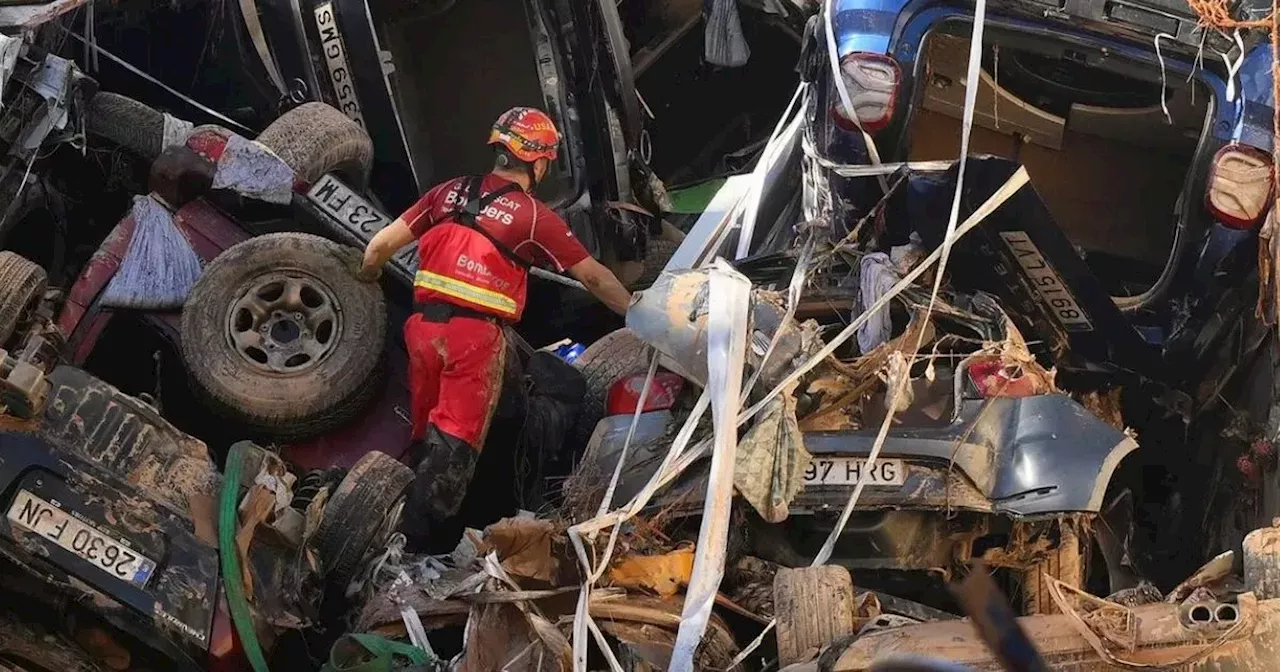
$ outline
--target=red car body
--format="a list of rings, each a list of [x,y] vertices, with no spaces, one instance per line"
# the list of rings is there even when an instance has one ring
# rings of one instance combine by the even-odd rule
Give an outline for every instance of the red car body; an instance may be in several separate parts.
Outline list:
[[[388,363],[383,389],[376,401],[351,423],[324,435],[289,445],[283,451],[284,457],[302,470],[352,466],[365,454],[374,448],[404,461],[410,444],[409,395],[406,381],[407,355],[393,337],[386,347]],[[127,214],[101,244],[69,290],[58,320],[58,326],[67,338],[67,352],[71,364],[82,366],[93,351],[106,328],[119,311],[100,305],[104,290],[120,268],[136,227],[133,217]],[[252,236],[235,220],[203,198],[194,198],[174,211],[174,221],[203,262],[207,264],[224,250]],[[201,129],[187,139],[186,146],[207,163],[210,172],[227,141],[224,134]],[[180,343],[181,311],[165,311],[144,314],[147,323],[163,332],[167,340],[176,345]],[[400,325],[395,324],[389,333],[398,334]],[[300,184],[296,186],[304,192],[309,185]]]

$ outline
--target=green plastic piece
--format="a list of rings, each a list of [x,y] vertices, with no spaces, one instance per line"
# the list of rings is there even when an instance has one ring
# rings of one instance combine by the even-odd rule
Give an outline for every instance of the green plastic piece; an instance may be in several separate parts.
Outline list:
[[[348,634],[338,639],[331,649],[329,661],[320,672],[391,672],[395,669],[395,658],[399,657],[407,660],[411,667],[420,668],[437,662],[434,655],[409,644],[387,639],[378,635],[366,634]],[[358,647],[372,655],[371,659],[363,660],[364,656],[359,655]]]
[[[243,646],[247,658],[254,672],[269,672],[265,658],[254,628],[249,604],[244,591],[241,568],[235,542],[239,488],[243,470],[243,455],[247,442],[239,442],[232,445],[227,460],[219,501],[218,542],[224,589],[235,629]]]
[[[668,194],[672,204],[672,212],[682,214],[699,214],[705,211],[715,196],[726,182],[728,178],[714,178],[703,182],[672,190]]]

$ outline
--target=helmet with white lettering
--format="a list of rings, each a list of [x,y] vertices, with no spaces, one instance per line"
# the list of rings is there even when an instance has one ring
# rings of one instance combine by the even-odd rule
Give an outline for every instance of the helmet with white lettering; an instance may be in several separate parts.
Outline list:
[[[545,113],[537,109],[528,107],[515,107],[502,114],[493,125],[488,144],[502,146],[514,157],[530,164],[543,157],[553,162],[557,157],[557,147],[560,140],[560,135],[551,118]]]

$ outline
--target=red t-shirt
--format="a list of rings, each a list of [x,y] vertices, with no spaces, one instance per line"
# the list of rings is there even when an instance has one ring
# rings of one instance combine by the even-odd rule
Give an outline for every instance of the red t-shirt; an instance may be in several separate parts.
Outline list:
[[[551,267],[558,271],[563,271],[586,259],[590,255],[560,216],[540,201],[521,189],[506,194],[495,201],[477,217],[477,224],[531,264]],[[440,184],[432,188],[401,216],[416,237],[421,238],[429,228],[451,211],[458,209],[466,202],[466,177],[460,177]],[[481,192],[482,196],[511,183],[507,180],[491,173],[483,178]]]

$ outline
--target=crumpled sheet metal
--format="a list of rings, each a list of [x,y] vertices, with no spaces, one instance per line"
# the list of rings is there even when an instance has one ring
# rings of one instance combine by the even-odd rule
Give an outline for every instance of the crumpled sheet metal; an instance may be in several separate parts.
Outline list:
[[[657,349],[664,357],[662,363],[705,388],[708,380],[707,360],[710,305],[710,269],[663,273],[648,290],[640,292],[627,313],[626,324],[638,338]],[[753,371],[759,366],[771,341],[777,341],[758,377],[765,385],[772,386],[793,367],[795,360],[809,356],[819,345],[814,335],[817,327],[811,324],[801,325],[788,318],[780,297],[770,292],[751,290],[748,324],[751,334],[751,344],[745,358]]]
[[[23,155],[38,148],[53,130],[61,130],[66,128],[69,117],[69,97],[74,71],[78,70],[71,61],[52,54],[47,54],[33,73],[29,85],[45,101],[40,112],[25,125],[11,151],[11,155]]]
[[[806,449],[796,416],[796,402],[793,391],[789,390],[770,402],[760,417],[739,442],[734,475],[735,487],[767,523],[780,523],[788,517],[790,505],[803,486],[803,474],[812,457]]]
[[[709,273],[710,301],[707,336],[708,391],[712,399],[714,430],[711,470],[692,576],[686,595],[671,668],[675,672],[693,672],[696,651],[706,629],[725,570],[726,550],[736,460],[738,415],[748,335],[750,281],[719,259]]]
[[[293,186],[296,176],[293,170],[271,150],[257,142],[238,135],[231,135],[218,162],[211,186],[215,189],[230,189],[242,195],[275,204],[289,204],[293,195]]]

